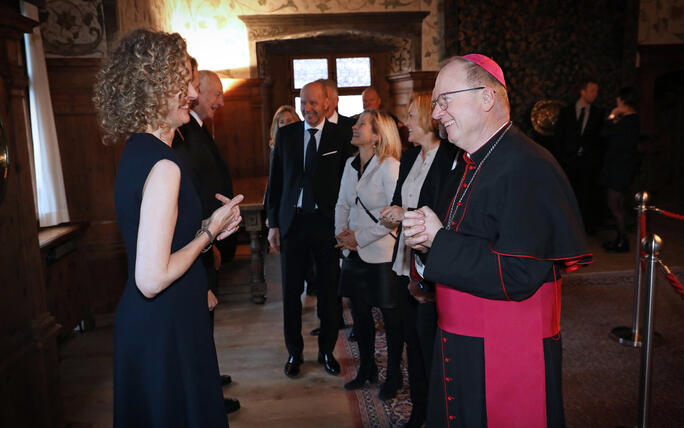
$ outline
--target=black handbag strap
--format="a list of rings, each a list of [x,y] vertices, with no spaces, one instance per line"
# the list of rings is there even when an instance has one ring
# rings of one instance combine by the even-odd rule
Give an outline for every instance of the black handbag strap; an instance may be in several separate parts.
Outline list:
[[[363,208],[367,214],[375,223],[379,223],[379,221],[366,207],[363,203],[362,201],[357,194],[356,199],[356,203],[360,203]],[[390,232],[389,235],[393,237],[396,241],[399,238],[394,233]]]

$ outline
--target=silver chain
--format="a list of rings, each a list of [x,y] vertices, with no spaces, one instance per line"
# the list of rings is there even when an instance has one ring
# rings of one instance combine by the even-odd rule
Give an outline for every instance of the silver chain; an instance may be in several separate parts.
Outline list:
[[[457,207],[460,206],[463,199],[481,168],[487,159],[496,147],[502,138],[512,126],[512,122],[510,122],[489,149],[475,171],[470,180],[466,185],[458,201],[452,201],[452,204],[449,209],[448,223],[444,226],[447,230],[451,229],[452,222],[453,222],[457,211]],[[463,185],[467,171],[466,169],[460,182],[457,192],[460,190]],[[458,158],[456,161],[456,167],[458,164]]]

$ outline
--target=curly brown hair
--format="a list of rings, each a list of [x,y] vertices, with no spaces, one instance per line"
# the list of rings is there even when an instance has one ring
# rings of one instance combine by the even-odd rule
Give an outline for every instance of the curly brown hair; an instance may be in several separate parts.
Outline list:
[[[182,98],[186,96],[191,73],[187,66],[188,57],[185,40],[177,33],[173,34],[142,29],[137,29],[124,37],[105,61],[102,68],[97,74],[93,99],[98,112],[99,121],[104,133],[104,144],[113,144],[135,132],[144,132],[148,129],[169,128],[164,119],[168,113],[168,99],[179,93]]]

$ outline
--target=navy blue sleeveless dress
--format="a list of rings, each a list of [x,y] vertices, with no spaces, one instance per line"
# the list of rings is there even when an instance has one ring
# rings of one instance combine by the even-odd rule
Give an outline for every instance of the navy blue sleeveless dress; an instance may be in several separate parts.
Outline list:
[[[190,242],[201,225],[202,213],[199,199],[172,148],[150,134],[134,134],[127,141],[118,167],[115,185],[115,201],[117,217],[127,251],[129,276],[116,312],[114,335],[114,427],[195,427],[208,428],[229,426],[225,412],[216,353],[210,331],[207,301],[207,282],[205,269],[198,257],[185,274],[152,299],[147,299],[135,285],[135,266],[138,230],[143,186],[151,169],[159,160],[166,159],[173,161],[182,169],[178,202],[178,217],[173,236],[171,252],[175,252]]]

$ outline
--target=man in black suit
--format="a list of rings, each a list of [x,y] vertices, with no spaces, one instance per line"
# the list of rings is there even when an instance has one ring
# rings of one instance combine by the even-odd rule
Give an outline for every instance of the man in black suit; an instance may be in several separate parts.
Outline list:
[[[222,204],[215,196],[217,192],[232,199],[233,195],[232,180],[228,166],[220,154],[214,141],[204,122],[214,116],[215,111],[223,105],[223,94],[222,83],[216,74],[207,70],[197,71],[197,62],[192,58],[191,63],[193,70],[193,85],[199,94],[190,111],[190,121],[177,129],[172,145],[191,179],[200,199],[204,218],[209,218],[214,210]],[[227,258],[232,258],[235,250],[235,241],[234,236],[221,241],[216,241],[211,250],[202,254],[201,259],[206,269],[208,282],[208,307],[210,315],[210,324],[213,338],[214,316],[214,309],[218,302],[216,295],[218,280],[217,271],[222,263],[222,253]],[[239,400],[232,398],[224,399],[227,414],[240,409]],[[229,375],[221,375],[222,385],[230,384],[232,380]],[[229,241],[224,244],[218,244],[224,241]],[[217,244],[222,246],[219,251]]]
[[[339,125],[345,133],[345,137],[351,142],[352,132],[352,126],[356,123],[356,119],[351,118],[340,114],[337,110],[339,99],[338,88],[336,82],[331,79],[318,79],[317,82],[320,82],[324,86],[328,100],[328,106],[324,113],[327,121]],[[311,295],[315,295],[317,287],[316,272],[314,256],[315,255],[311,254],[311,265],[307,272],[305,279],[307,284],[307,294]],[[320,333],[320,326],[311,331],[311,335],[316,336]],[[343,329],[347,327],[344,322],[344,318],[340,318],[339,328]],[[350,340],[355,340],[355,335],[350,332]]]
[[[302,320],[301,296],[310,253],[314,252],[318,279],[317,311],[321,320],[321,329],[318,339],[319,350],[318,359],[329,374],[336,375],[340,372],[339,364],[332,355],[337,338],[341,307],[337,294],[339,271],[338,253],[335,248],[334,227],[334,212],[345,162],[353,150],[348,137],[338,126],[325,119],[325,111],[328,106],[328,100],[324,86],[319,82],[311,82],[301,89],[301,110],[305,120],[282,127],[277,133],[269,179],[268,196],[269,244],[281,254],[281,261],[285,341],[289,356],[284,369],[286,375],[292,377],[298,374],[302,363],[303,339],[301,334]]]
[[[603,149],[600,137],[601,128],[604,118],[604,114],[602,110],[593,105],[598,93],[599,86],[594,79],[585,79],[580,85],[579,91],[580,95],[577,101],[561,109],[558,119],[553,139],[553,153],[566,173],[574,191],[580,207],[587,232],[593,234],[599,225],[601,210],[601,199],[600,190],[597,185],[599,171],[602,165]]]

